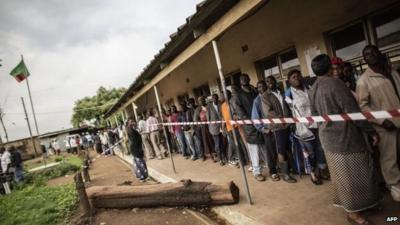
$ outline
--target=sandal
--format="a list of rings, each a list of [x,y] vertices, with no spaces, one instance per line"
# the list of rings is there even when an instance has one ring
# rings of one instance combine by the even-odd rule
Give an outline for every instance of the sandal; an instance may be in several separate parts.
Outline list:
[[[270,176],[272,180],[272,181],[276,182],[280,180],[280,176],[279,175],[275,173],[276,174],[271,174]]]

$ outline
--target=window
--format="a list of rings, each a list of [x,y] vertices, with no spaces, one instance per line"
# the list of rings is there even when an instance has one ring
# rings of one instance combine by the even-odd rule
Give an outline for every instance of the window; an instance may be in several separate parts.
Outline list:
[[[264,77],[265,78],[269,76],[274,76],[278,79],[280,79],[280,73],[277,60],[275,56],[265,60],[262,64]]]
[[[277,80],[281,80],[285,78],[288,72],[293,69],[300,69],[300,63],[297,55],[296,48],[291,48],[293,49],[279,53],[256,62],[257,71],[263,76],[259,76],[263,79],[269,76],[274,76]],[[283,71],[282,75],[280,71]]]
[[[283,74],[285,78],[286,77],[290,70],[296,69],[300,70],[300,64],[299,60],[297,56],[297,53],[295,49],[294,49],[280,55],[281,62]]]
[[[193,89],[194,94],[196,99],[196,101],[198,97],[202,96],[207,97],[211,95],[210,90],[210,88],[208,84],[203,84],[205,85],[202,85],[198,87]]]
[[[178,103],[182,103],[187,101],[189,99],[189,95],[185,93],[186,94],[180,95],[177,96]]]
[[[377,41],[376,42],[379,48],[389,47],[396,44],[399,45],[400,43],[400,6],[396,6],[398,7],[392,9],[388,11],[383,14],[376,15],[371,19],[373,26],[375,30],[376,36]]]
[[[242,74],[240,70],[239,70],[232,72],[225,75],[224,76],[225,84],[227,87],[230,86],[234,85],[236,86],[240,86],[240,78],[241,74]],[[218,87],[222,90],[222,86],[219,78],[217,78]]]
[[[356,58],[362,56],[362,50],[367,44],[364,32],[363,23],[358,23],[356,24],[331,34],[332,47],[334,52],[336,56],[341,58],[344,60],[348,60]]]

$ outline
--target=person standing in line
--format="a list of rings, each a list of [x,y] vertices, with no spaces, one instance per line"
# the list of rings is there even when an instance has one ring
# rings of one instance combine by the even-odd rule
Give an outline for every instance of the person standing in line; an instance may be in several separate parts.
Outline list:
[[[153,159],[155,158],[155,154],[153,149],[150,143],[150,136],[146,121],[142,115],[139,115],[138,118],[139,122],[138,123],[138,131],[140,132],[142,140],[143,146],[144,144],[144,149],[147,160]]]
[[[264,143],[260,149],[259,153],[261,157],[267,165],[269,169],[269,175],[273,181],[279,181],[280,179],[277,168],[276,163],[276,151],[273,145],[274,140],[273,135],[271,131],[266,124],[254,124],[255,128],[264,135],[261,136],[264,138]],[[262,107],[261,98],[263,94],[267,91],[267,86],[264,80],[257,81],[257,88],[258,94],[253,103],[251,115],[251,120],[258,120],[267,117],[262,114]]]
[[[188,148],[188,153],[193,156],[194,155],[196,154],[196,143],[194,139],[194,131],[193,126],[189,125],[184,125],[183,128],[183,132],[185,136],[186,143]],[[193,118],[192,109],[189,103],[186,105],[185,101],[181,103],[182,115],[182,121],[180,122],[193,122]],[[187,159],[190,157],[189,155],[184,158]]]
[[[337,57],[333,57],[331,61],[332,65],[332,69],[331,76],[335,78],[337,78],[343,80],[344,75],[343,72],[343,60],[341,58]]]
[[[223,92],[221,92],[221,115],[225,123],[222,124],[222,130],[228,141],[227,152],[227,157],[229,165],[234,166],[238,166],[238,160],[237,151],[235,150],[235,146],[233,136],[234,129],[231,123],[230,124],[231,116],[228,107],[229,102],[232,96],[231,97],[231,92],[227,89],[227,94],[228,100],[225,100],[225,98]],[[238,139],[238,143],[240,140],[240,135],[237,135]],[[240,149],[240,144],[239,147]]]
[[[213,145],[211,142],[211,137],[207,124],[200,124],[202,125],[198,125],[199,129],[200,130],[202,139],[201,140],[204,152],[203,150],[199,156],[198,154],[198,158],[202,158],[205,159],[205,155],[208,154],[214,162],[217,162],[214,149],[213,150]],[[198,99],[199,104],[195,111],[194,118],[194,122],[207,122],[207,106],[206,99],[204,96],[200,96]]]
[[[347,220],[352,224],[370,224],[359,212],[379,205],[379,195],[377,186],[375,180],[373,162],[371,155],[370,147],[365,138],[364,134],[368,135],[373,145],[377,145],[380,140],[376,131],[368,121],[364,120],[355,120],[353,121],[344,121],[336,122],[328,121],[321,124],[319,128],[319,135],[325,154],[331,175],[334,206],[343,208],[347,213]],[[353,97],[350,91],[341,80],[331,77],[331,61],[328,55],[322,54],[317,56],[312,60],[311,65],[313,71],[318,78],[309,91],[309,98],[313,115],[333,115],[345,113],[359,113],[360,109],[356,101]]]
[[[75,139],[74,139],[77,149],[77,154],[81,154],[81,139],[79,134],[77,134],[76,136],[75,134]]]
[[[351,63],[349,62],[344,62],[343,65],[343,80],[348,88],[350,88],[354,93],[356,90],[356,77],[354,71],[354,69]]]
[[[214,148],[218,155],[218,157],[221,166],[225,165],[227,159],[223,144],[222,129],[221,123],[216,123],[214,124],[210,123],[208,126],[210,134],[211,134],[214,142]],[[212,97],[212,102],[208,104],[207,109],[207,121],[211,122],[213,121],[220,121],[222,120],[221,111],[221,104],[219,100],[218,94],[213,94]]]
[[[88,140],[86,138],[85,133],[82,133],[81,135],[81,139],[83,150],[87,150],[88,148]]]
[[[96,135],[96,133],[93,134],[92,139],[94,144],[94,148],[97,153],[100,154],[103,152],[102,147],[102,142],[100,137],[101,135],[99,131]]]
[[[312,183],[316,185],[321,185],[322,183],[320,175],[327,167],[325,157],[318,136],[318,127],[316,122],[307,124],[303,123],[296,123],[295,126],[294,136],[298,141],[301,147],[305,160],[306,172],[310,174]],[[294,117],[305,117],[312,116],[310,101],[307,93],[309,88],[303,85],[301,72],[296,69],[289,71],[287,77],[290,85],[285,94],[285,100],[291,110]]]
[[[166,132],[167,138],[168,143],[170,147],[172,153],[178,153],[180,152],[179,145],[177,142],[176,136],[174,134],[172,126],[167,126],[166,129],[161,129],[161,132]],[[163,114],[162,119],[163,117],[162,121],[167,121],[165,122],[170,123],[171,121],[172,112],[170,107],[169,109],[167,105],[167,110],[164,110],[164,108],[162,108]],[[161,139],[160,142],[163,141],[162,145],[163,147],[167,146],[167,144],[164,139]],[[165,145],[165,146],[163,145],[164,143]]]
[[[171,125],[172,131],[172,132],[175,136],[177,140],[180,153],[184,156],[182,157],[188,157],[189,153],[188,152],[188,147],[186,143],[184,132],[181,125],[173,125],[172,127]],[[178,111],[175,105],[174,105],[172,106],[171,107],[171,122],[182,122],[182,113]]]
[[[233,129],[236,134],[237,135],[240,147],[238,153],[241,154],[243,162],[242,161],[243,165],[247,165],[251,162],[250,160],[249,151],[247,147],[247,143],[243,130],[243,126],[239,125],[235,125],[234,127],[233,125]],[[231,97],[229,101],[229,104],[231,108],[232,118],[234,120],[239,120],[238,116],[236,112],[237,111],[235,107],[236,107],[235,101],[237,100],[238,93],[241,88],[235,85],[231,85],[233,86],[230,86],[231,92]],[[248,166],[248,171],[251,172],[253,171],[252,165]]]
[[[102,130],[104,131],[100,132],[100,138],[102,146],[102,154],[106,155],[107,153],[106,151],[108,150],[109,146],[107,135],[107,134],[106,130]]]
[[[122,134],[121,133],[122,141],[122,145],[123,151],[124,153],[129,155],[130,154],[129,145],[129,140],[127,132],[127,128],[129,127],[129,122],[127,119],[124,124],[121,128]]]
[[[251,113],[254,99],[257,97],[257,93],[254,87],[250,85],[250,77],[246,74],[242,74],[240,77],[241,89],[238,90],[235,98],[232,98],[232,102],[234,106],[235,112],[237,119],[242,120],[246,120],[251,119]],[[261,167],[259,163],[259,153],[260,149],[264,143],[261,133],[252,125],[242,125],[243,132],[244,136],[250,156],[250,160],[252,164],[252,171],[254,176],[257,181],[265,181],[265,176],[261,172]]]
[[[93,145],[94,143],[93,142],[92,135],[90,135],[89,131],[88,133],[87,131],[85,136],[88,142],[88,148],[93,149]]]
[[[165,153],[163,150],[165,149],[161,146],[160,139],[159,126],[158,121],[153,115],[150,109],[147,113],[148,117],[146,121],[146,125],[150,133],[150,139],[153,146],[153,148],[158,159],[160,160],[164,159],[164,155]]]
[[[264,92],[261,98],[262,104],[262,114],[268,118],[282,118],[291,116],[290,110],[288,106],[284,100],[284,96],[278,88],[276,80],[274,76],[270,76],[266,78],[266,82],[268,87],[268,91]],[[273,133],[275,140],[275,144],[276,150],[278,154],[278,160],[280,169],[283,176],[283,180],[289,183],[294,183],[298,181],[290,175],[289,166],[289,156],[291,152],[290,139],[290,129],[288,124],[271,124],[269,127]]]
[[[369,112],[374,111],[400,109],[400,77],[398,73],[390,69],[385,57],[376,46],[368,45],[363,50],[363,57],[368,66],[367,70],[362,74],[357,83],[357,94],[361,110]],[[369,119],[379,134],[380,138],[380,142],[378,146],[380,153],[380,164],[382,173],[386,183],[390,188],[392,197],[395,201],[400,202],[400,166],[398,163],[400,156],[400,118],[393,118],[389,119]]]
[[[203,147],[201,141],[202,139],[201,134],[201,130],[200,126],[196,125],[186,125],[184,126],[185,132],[185,137],[192,154],[192,160],[196,160],[197,159],[199,155],[201,155],[203,151]],[[196,106],[194,98],[189,98],[185,118],[186,122],[194,122],[194,116],[197,106]]]
[[[136,127],[136,123],[131,119],[129,119],[128,122],[127,131],[129,142],[129,149],[133,158],[134,169],[136,177],[138,178],[140,182],[145,182],[148,177],[148,172],[146,162],[144,158],[144,152],[142,146],[143,146],[141,134],[138,131]]]

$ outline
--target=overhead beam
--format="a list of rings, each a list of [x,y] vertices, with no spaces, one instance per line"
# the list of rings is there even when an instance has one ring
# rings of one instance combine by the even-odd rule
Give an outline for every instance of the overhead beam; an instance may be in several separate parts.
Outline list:
[[[132,100],[124,104],[126,105],[131,104],[132,101],[135,101],[145,93],[169,74],[208,44],[213,40],[216,39],[226,31],[247,14],[257,7],[265,2],[265,0],[249,0],[247,1],[241,1],[238,3],[229,11],[210,27],[207,32],[192,43],[192,44],[176,57],[162,70],[148,83],[140,90],[135,95]]]

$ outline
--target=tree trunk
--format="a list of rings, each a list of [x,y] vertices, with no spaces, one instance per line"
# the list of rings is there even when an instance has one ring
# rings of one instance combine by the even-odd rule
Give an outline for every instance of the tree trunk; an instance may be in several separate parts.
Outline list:
[[[190,180],[183,180],[177,183],[157,184],[153,185],[135,186],[96,186],[88,188],[87,191],[88,196],[94,208],[127,208],[146,207],[169,206],[206,206],[211,205],[234,204],[238,202],[239,198],[239,189],[232,181],[224,185],[215,185],[208,182],[193,182]]]

